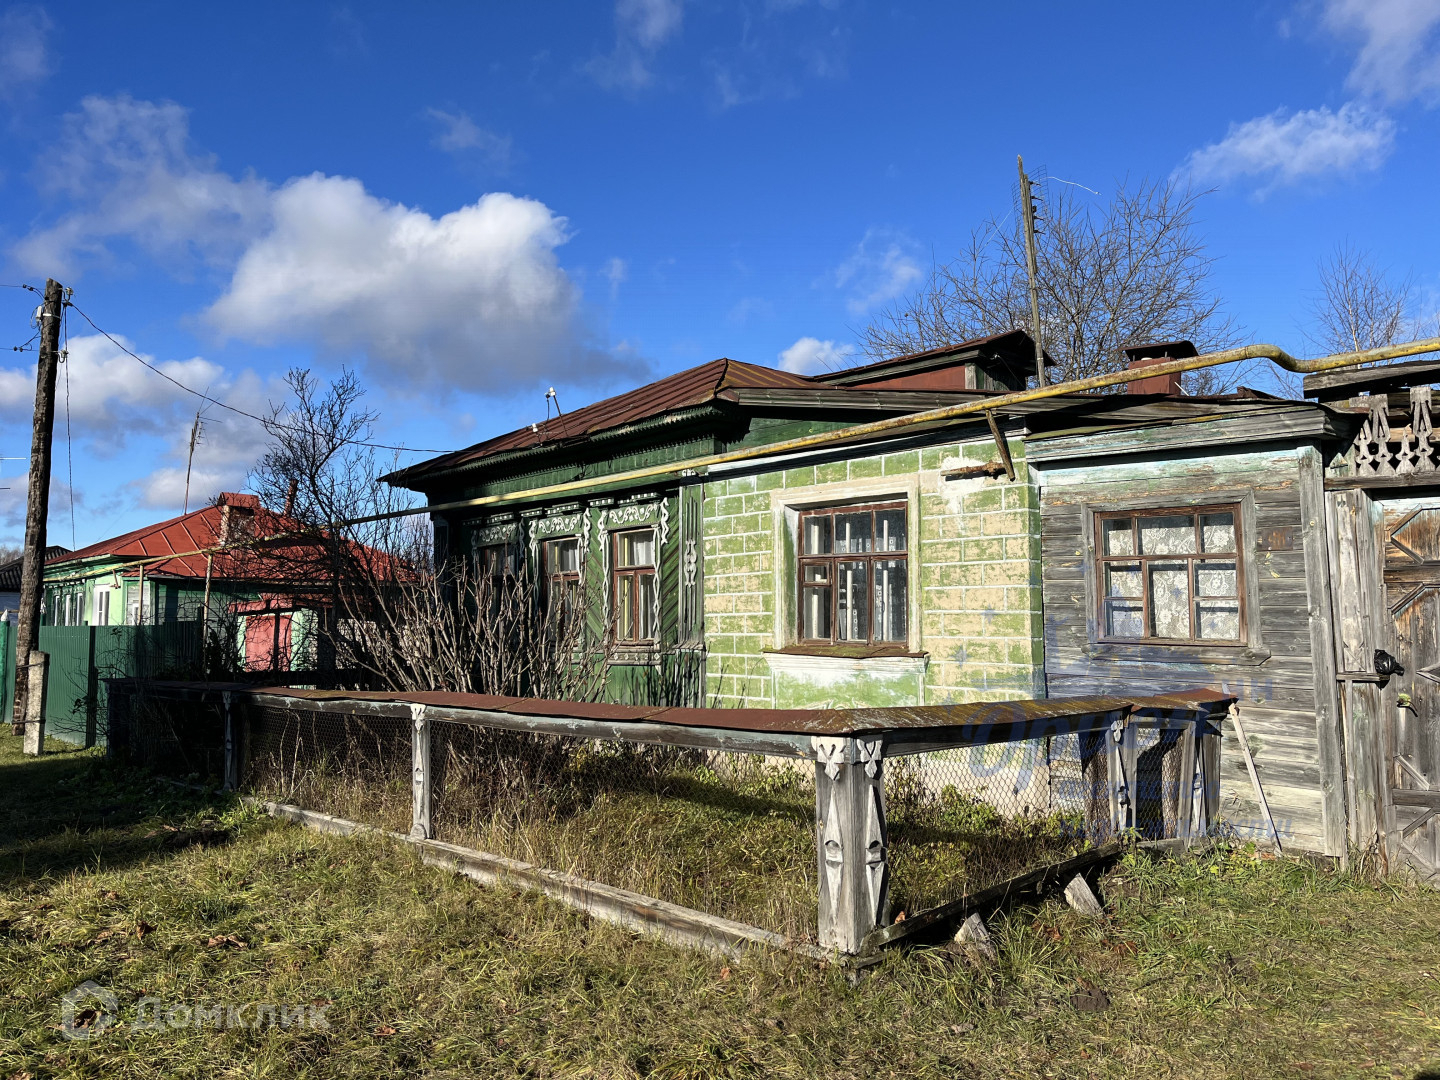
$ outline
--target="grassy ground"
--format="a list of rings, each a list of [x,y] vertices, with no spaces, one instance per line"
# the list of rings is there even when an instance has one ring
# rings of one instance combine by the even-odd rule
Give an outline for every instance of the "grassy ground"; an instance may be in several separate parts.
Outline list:
[[[0,1078],[305,1076],[604,1077],[1109,1077],[1440,1076],[1440,894],[1356,880],[1294,861],[1256,859],[1240,849],[1168,864],[1129,859],[1100,882],[1113,916],[1091,925],[1055,902],[993,920],[1000,960],[986,968],[941,948],[893,955],[854,990],[838,973],[772,954],[731,962],[649,943],[530,895],[489,889],[420,865],[410,853],[378,840],[324,838],[69,752],[22,762],[16,739],[0,735]],[[146,994],[167,1006],[214,1008],[260,1002],[322,1010],[328,1025],[135,1029],[136,1005]],[[88,978],[116,994],[121,1022],[84,1042],[60,1033],[62,995]],[[1111,1000],[1102,1012],[1079,1012],[1071,996],[1094,987]]]

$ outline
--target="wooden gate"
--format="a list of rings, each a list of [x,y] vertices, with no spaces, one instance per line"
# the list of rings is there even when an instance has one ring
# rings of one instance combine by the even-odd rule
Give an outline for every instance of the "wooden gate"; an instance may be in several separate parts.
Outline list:
[[[1384,741],[1381,748],[1386,792],[1382,792],[1386,845],[1392,866],[1405,862],[1432,882],[1440,878],[1440,510],[1440,506],[1407,510],[1387,521],[1384,577],[1386,600],[1393,621],[1397,658],[1406,671],[1394,677],[1394,708],[1387,710],[1388,720],[1381,725]]]

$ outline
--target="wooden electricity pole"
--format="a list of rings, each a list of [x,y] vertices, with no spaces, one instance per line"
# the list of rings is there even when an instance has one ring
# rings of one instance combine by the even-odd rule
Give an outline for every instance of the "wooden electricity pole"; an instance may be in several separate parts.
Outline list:
[[[1031,183],[1023,167],[1023,157],[1017,156],[1020,190],[1020,199],[1024,227],[1030,307],[1035,351],[1037,386],[1044,386],[1046,382],[1042,325],[1040,315],[1038,296],[1038,267],[1036,251],[1035,205],[1033,201]]]
[[[23,734],[30,688],[31,654],[38,649],[41,599],[43,592],[44,557],[47,544],[46,529],[51,472],[51,450],[63,299],[62,285],[52,279],[47,279],[39,320],[39,345],[37,379],[27,500],[27,511],[16,644],[16,681],[14,714],[15,734]]]

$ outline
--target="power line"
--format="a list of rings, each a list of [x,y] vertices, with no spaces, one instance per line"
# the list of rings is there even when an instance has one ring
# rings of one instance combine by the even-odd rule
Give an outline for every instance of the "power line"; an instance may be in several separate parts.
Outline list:
[[[183,391],[238,415],[254,420],[264,426],[278,428],[302,434],[312,434],[304,429],[262,417],[231,405],[212,396],[192,389],[129,349],[108,332],[101,328],[81,309],[71,302],[66,305],[72,307],[96,331],[127,355]],[[355,439],[344,439],[342,443],[373,448],[407,452],[439,454],[450,453],[454,451],[410,447],[373,442]]]

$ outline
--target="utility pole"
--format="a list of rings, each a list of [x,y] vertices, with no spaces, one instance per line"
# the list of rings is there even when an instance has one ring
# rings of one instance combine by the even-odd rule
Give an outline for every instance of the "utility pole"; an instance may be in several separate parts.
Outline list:
[[[37,663],[45,550],[47,545],[46,530],[51,471],[51,448],[59,354],[59,341],[63,309],[63,289],[57,281],[48,278],[40,311],[38,367],[27,500],[27,511],[16,646],[15,734],[26,734],[25,751],[39,754],[43,749],[43,712],[26,709],[32,693],[43,708],[44,695],[44,659],[38,660],[40,666],[34,670],[31,663]],[[39,724],[36,732],[26,730],[27,719]],[[37,685],[32,686],[32,669]]]
[[[1036,250],[1036,209],[1033,201],[1031,182],[1024,170],[1023,157],[1017,155],[1020,190],[1020,199],[1024,226],[1029,294],[1033,338],[1035,346],[1037,386],[1046,385],[1043,336],[1038,297],[1038,268]]]

